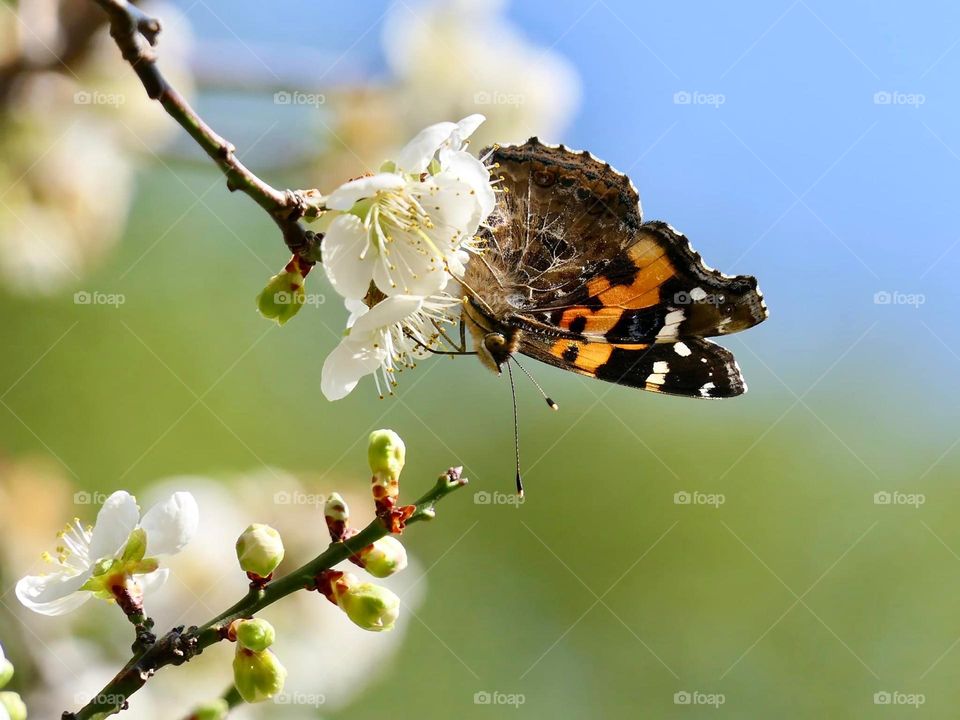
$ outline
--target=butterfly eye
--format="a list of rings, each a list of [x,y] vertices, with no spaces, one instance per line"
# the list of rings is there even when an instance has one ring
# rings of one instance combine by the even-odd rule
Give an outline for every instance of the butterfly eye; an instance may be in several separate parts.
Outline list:
[[[502,351],[506,344],[506,339],[501,333],[490,333],[485,336],[483,341],[486,349],[495,357],[499,355],[498,351]]]

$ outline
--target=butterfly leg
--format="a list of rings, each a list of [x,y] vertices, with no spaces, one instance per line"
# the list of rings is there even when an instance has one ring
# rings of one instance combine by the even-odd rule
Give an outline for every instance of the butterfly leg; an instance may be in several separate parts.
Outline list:
[[[438,355],[452,356],[467,355],[476,355],[476,352],[465,350],[465,344],[460,347],[464,349],[447,350],[440,350],[427,346],[408,332],[405,332],[406,336],[414,342],[421,349],[431,354]],[[456,348],[456,347],[452,342],[451,344]]]
[[[447,333],[445,329],[438,323],[435,320],[433,323],[438,332],[440,337],[449,344],[450,347],[457,351],[461,352],[466,349],[461,346],[458,346],[450,337]],[[461,318],[461,323],[463,322]]]

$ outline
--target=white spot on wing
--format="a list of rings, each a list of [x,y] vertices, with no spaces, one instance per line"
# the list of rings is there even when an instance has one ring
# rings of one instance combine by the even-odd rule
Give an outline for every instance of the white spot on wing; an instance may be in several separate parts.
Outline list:
[[[691,356],[692,352],[686,344],[682,342],[677,342],[674,346],[674,351],[682,357],[686,357]]]
[[[675,309],[668,312],[664,320],[664,325],[658,333],[656,339],[665,339],[676,338],[678,334],[678,326],[685,318],[685,312],[681,309]]]
[[[653,366],[653,370],[654,374],[664,374],[669,372],[669,364],[665,361],[656,361]]]
[[[715,388],[715,384],[713,382],[709,382],[700,387],[699,391],[702,397],[710,397],[710,391]]]

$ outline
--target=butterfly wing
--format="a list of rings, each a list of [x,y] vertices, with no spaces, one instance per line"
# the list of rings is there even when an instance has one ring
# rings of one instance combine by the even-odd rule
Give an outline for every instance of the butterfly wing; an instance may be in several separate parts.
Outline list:
[[[534,138],[522,145],[498,147],[489,152],[503,192],[498,193],[497,206],[479,233],[487,248],[483,256],[467,264],[464,286],[480,297],[494,317],[564,303],[582,286],[584,277],[593,277],[629,245],[642,223],[638,194],[628,179],[586,152],[573,152],[562,147],[545,146]]]
[[[498,148],[491,153],[506,192],[501,193],[497,210],[489,221],[488,256],[473,269],[479,286],[494,284],[501,289],[496,315],[513,315],[519,326],[557,332],[566,337],[615,343],[672,342],[679,338],[720,336],[742,330],[762,322],[768,314],[755,278],[748,276],[727,276],[705,265],[686,237],[664,222],[643,222],[638,194],[629,179],[587,153],[549,146],[532,139],[523,145]]]
[[[528,321],[555,328],[569,336],[618,343],[673,342],[680,338],[711,337],[741,331],[762,322],[768,314],[755,278],[751,276],[727,276],[707,267],[684,236],[663,222],[649,222],[642,226],[629,246],[575,291],[560,301],[525,314]]]
[[[525,334],[520,344],[520,352],[554,366],[613,383],[660,393],[699,398],[726,398],[743,394],[747,388],[733,355],[723,347],[704,339],[692,339],[670,343],[634,344],[616,344],[568,339],[549,340],[545,338]]]
[[[760,323],[768,314],[753,276],[727,276],[706,266],[684,236],[663,222],[643,222],[638,193],[627,177],[587,153],[545,145],[534,138],[521,145],[496,148],[490,152],[504,190],[483,232],[488,250],[468,264],[463,284],[481,315],[489,319],[482,332],[508,328],[521,331],[518,351],[554,366],[609,381],[653,391],[695,397],[731,397],[745,392],[745,385],[731,352],[701,338],[732,333]]]

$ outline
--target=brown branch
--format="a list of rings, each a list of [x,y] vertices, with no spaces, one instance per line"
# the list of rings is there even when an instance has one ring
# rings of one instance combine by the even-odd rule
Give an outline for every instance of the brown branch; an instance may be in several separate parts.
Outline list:
[[[293,593],[302,590],[317,590],[316,578],[324,571],[351,557],[384,536],[397,531],[388,527],[384,517],[379,516],[357,534],[338,542],[331,543],[325,551],[297,569],[263,587],[251,586],[246,596],[222,613],[199,627],[175,627],[146,648],[135,646],[134,655],[110,682],[77,713],[65,711],[60,720],[94,720],[126,709],[129,698],[147,683],[156,672],[165,667],[182,665],[213,644],[229,639],[229,627],[233,621],[254,616],[264,608]],[[436,504],[450,493],[466,485],[468,481],[461,476],[462,468],[449,469],[438,478],[433,488],[406,509],[405,526],[434,518]]]
[[[149,97],[160,102],[168,114],[176,120],[219,167],[227,178],[227,186],[230,191],[239,190],[251,198],[268,213],[280,229],[287,247],[296,255],[312,263],[320,261],[320,243],[322,236],[305,228],[299,220],[312,211],[307,196],[300,191],[278,190],[261,179],[246,167],[236,156],[234,146],[214,131],[193,109],[183,97],[165,78],[157,65],[155,48],[161,28],[159,20],[149,16],[126,0],[93,0],[108,14],[111,35],[125,59],[137,74]]]

